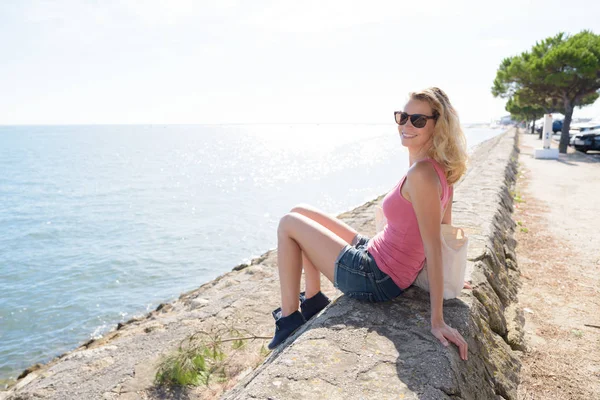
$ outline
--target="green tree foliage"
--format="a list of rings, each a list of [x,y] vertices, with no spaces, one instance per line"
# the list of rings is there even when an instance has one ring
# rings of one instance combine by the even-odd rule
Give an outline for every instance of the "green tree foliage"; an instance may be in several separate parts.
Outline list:
[[[530,107],[543,109],[547,113],[559,111],[565,115],[559,148],[560,153],[566,153],[569,137],[569,132],[573,111],[576,106],[582,107],[594,103],[599,96],[600,82],[600,36],[586,30],[571,36],[562,32],[536,43],[529,52],[524,52],[519,55],[503,59],[499,67],[492,88],[492,94],[496,97],[508,98],[515,112]]]
[[[506,104],[505,109],[511,114],[511,118],[516,121],[522,120],[531,123],[531,127],[532,135],[534,132],[534,127],[533,122],[542,116],[544,112],[544,108],[534,105],[530,105],[515,98],[509,98]]]

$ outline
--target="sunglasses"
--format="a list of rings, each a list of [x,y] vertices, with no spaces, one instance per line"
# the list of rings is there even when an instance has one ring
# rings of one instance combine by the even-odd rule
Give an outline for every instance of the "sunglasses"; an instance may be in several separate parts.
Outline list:
[[[405,125],[410,117],[411,124],[416,128],[423,128],[427,123],[427,119],[436,119],[436,116],[429,116],[422,114],[413,114],[411,115],[404,112],[396,111],[394,113],[396,123],[399,125]]]

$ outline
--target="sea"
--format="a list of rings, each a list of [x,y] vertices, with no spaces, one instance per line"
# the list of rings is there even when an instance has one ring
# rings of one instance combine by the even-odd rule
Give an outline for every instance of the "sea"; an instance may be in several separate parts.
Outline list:
[[[294,206],[305,202],[335,216],[389,191],[408,169],[408,152],[401,144],[396,124],[228,124],[223,125],[79,125],[57,126],[0,126],[0,387],[15,379],[27,366],[48,361],[92,338],[99,338],[117,324],[154,309],[158,304],[174,300],[183,292],[191,290],[278,245],[276,231],[279,219]],[[505,131],[481,126],[463,126],[470,148]]]

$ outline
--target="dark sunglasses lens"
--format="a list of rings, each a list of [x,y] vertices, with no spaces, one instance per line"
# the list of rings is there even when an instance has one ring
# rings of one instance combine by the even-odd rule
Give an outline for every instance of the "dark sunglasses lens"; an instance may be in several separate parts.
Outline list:
[[[407,114],[403,112],[401,113],[397,113],[396,116],[396,122],[400,125],[405,125],[408,119],[408,114]]]
[[[411,122],[414,127],[418,128],[422,128],[426,125],[427,121],[427,118],[421,115],[416,114],[412,116],[411,117]]]

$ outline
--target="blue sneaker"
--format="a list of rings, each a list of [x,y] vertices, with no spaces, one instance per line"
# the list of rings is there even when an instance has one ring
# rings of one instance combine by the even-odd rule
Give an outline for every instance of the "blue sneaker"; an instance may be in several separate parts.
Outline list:
[[[307,300],[305,296],[305,292],[300,293],[301,310],[302,314],[307,321],[327,306],[331,302],[329,298],[320,291],[312,297]]]
[[[297,310],[293,313],[285,317],[281,317],[281,307],[280,307],[271,312],[275,320],[276,326],[275,334],[271,342],[269,343],[268,347],[271,351],[296,331],[299,327],[303,325],[306,321],[301,312]]]

